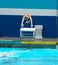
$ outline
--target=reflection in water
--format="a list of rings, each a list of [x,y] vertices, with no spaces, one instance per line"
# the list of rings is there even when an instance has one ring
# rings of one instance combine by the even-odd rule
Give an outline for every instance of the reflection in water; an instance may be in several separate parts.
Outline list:
[[[13,55],[13,53],[5,52],[0,52],[0,57],[9,57]]]
[[[10,57],[2,59],[0,59],[1,63],[0,61],[0,65],[57,65],[57,61],[58,61],[56,58],[58,57],[54,56],[56,57],[49,57],[45,56],[47,57],[38,57],[40,58],[36,60],[34,59],[27,59],[16,57],[10,58]]]

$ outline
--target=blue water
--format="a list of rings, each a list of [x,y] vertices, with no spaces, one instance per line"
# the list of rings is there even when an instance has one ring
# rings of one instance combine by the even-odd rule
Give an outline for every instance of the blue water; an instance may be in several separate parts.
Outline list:
[[[58,62],[58,50],[54,49],[31,49],[17,48],[0,48],[0,54],[1,56],[1,53],[3,53],[7,55],[7,54],[11,53],[13,55],[3,57],[2,55],[2,57],[0,56],[0,65],[17,65],[15,64],[20,65],[57,65],[58,64],[57,60]]]

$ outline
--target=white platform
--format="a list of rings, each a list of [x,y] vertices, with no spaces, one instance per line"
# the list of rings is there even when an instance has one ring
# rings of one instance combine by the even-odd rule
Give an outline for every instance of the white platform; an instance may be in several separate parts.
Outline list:
[[[36,28],[21,28],[20,31],[31,31],[31,32],[36,30],[34,29]]]
[[[22,39],[24,36],[26,38],[27,36],[30,40],[30,38],[31,36],[33,39],[35,38],[35,28],[21,28],[20,31],[20,38]],[[25,35],[23,35],[23,31],[24,32],[32,32],[32,35],[30,36],[30,35],[29,33],[28,35],[25,33]]]

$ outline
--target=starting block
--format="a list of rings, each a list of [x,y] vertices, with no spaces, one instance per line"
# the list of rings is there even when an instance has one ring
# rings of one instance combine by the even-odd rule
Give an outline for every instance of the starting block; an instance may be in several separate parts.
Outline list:
[[[20,38],[30,38],[28,39],[33,38],[34,40],[35,36],[35,28],[21,28],[20,31]],[[32,35],[26,33],[28,32],[32,32]],[[23,35],[24,33],[22,32],[26,32],[25,35]]]
[[[20,29],[20,39],[24,38],[25,39],[26,38],[26,41],[28,37],[28,40],[30,40],[31,38],[33,38],[33,40],[36,40],[36,39],[43,39],[43,36],[42,36],[42,29],[43,29],[43,26],[42,25],[35,25],[35,28],[22,28]],[[27,33],[25,33],[25,36],[23,32],[27,32]],[[32,35],[30,35],[30,32],[32,32]],[[29,32],[29,33],[28,33]]]

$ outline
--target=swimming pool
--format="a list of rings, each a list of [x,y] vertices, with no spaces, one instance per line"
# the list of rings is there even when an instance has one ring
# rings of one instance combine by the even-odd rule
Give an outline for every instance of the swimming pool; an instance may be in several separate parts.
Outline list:
[[[0,65],[17,65],[15,64],[20,65],[57,65],[58,64],[57,60],[58,62],[58,50],[56,49],[33,49],[19,48],[0,48]],[[6,56],[1,56],[2,53],[6,54]],[[10,53],[13,55],[7,56],[7,54],[8,54]]]

